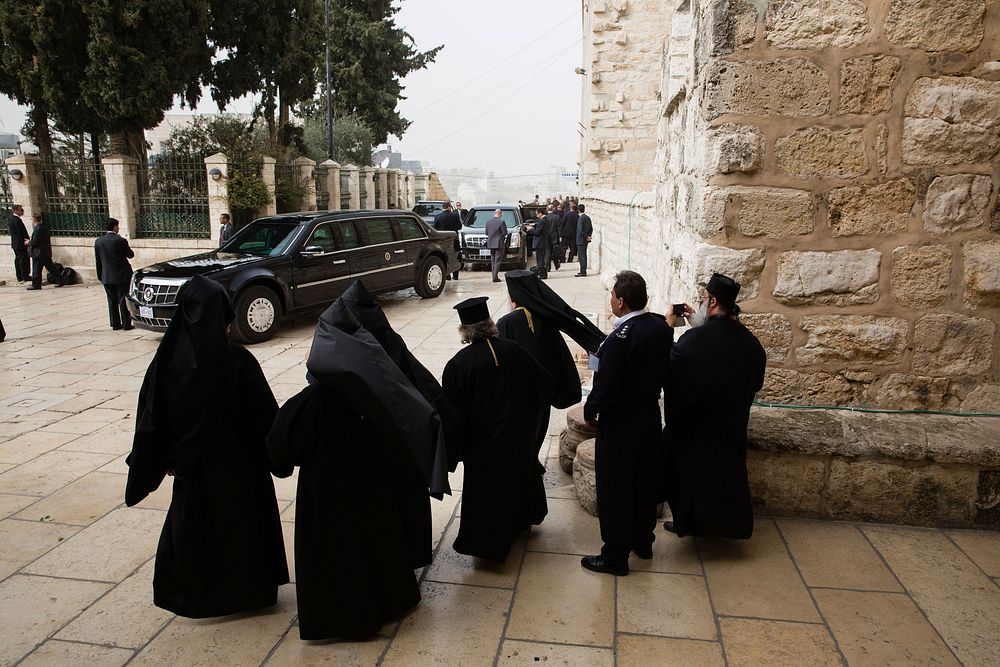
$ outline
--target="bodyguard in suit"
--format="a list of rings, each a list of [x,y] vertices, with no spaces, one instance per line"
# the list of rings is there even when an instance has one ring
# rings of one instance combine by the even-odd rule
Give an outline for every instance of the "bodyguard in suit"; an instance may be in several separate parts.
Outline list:
[[[26,290],[42,290],[42,272],[43,268],[52,273],[57,273],[57,269],[52,261],[52,253],[50,233],[40,214],[33,214],[32,219],[33,230],[29,242],[29,250],[32,260],[32,284]],[[62,287],[61,282],[55,287]]]
[[[542,216],[542,209],[536,209],[536,219],[528,230],[528,234],[532,237],[532,248],[534,252],[536,260],[536,272],[540,279],[546,279],[550,248],[549,243],[549,228],[548,215]]]
[[[461,216],[452,209],[451,201],[445,203],[442,211],[435,216],[433,226],[436,230],[443,231],[451,231],[460,232],[463,225]],[[457,270],[449,276],[456,281],[459,276],[459,271]],[[455,249],[460,250],[458,237],[456,235],[455,244]]]
[[[505,251],[505,243],[508,233],[507,228],[502,218],[502,211],[499,209],[495,209],[493,218],[486,223],[485,229],[487,236],[487,246],[490,251],[491,259],[492,282],[496,283],[501,281],[498,276],[499,267]]]
[[[564,214],[561,226],[561,232],[563,251],[563,257],[564,261],[573,261],[577,253],[576,235],[579,216],[577,205],[571,203],[568,210]]]
[[[227,213],[220,214],[220,230],[219,245],[220,247],[226,244],[231,238],[234,232],[234,227],[231,221],[231,216]]]
[[[580,270],[576,277],[585,277],[587,274],[587,250],[592,238],[593,228],[591,218],[585,214],[585,204],[578,205],[579,216],[576,231],[576,244],[579,256]]]
[[[119,235],[119,222],[111,217],[107,224],[106,233],[94,242],[97,274],[106,292],[111,326],[113,330],[133,330],[131,317],[125,303],[132,274],[132,268],[128,260],[135,256],[127,240]]]
[[[14,205],[9,219],[9,231],[11,246],[15,256],[15,274],[18,282],[24,282],[29,280],[31,274],[28,247],[29,236],[22,218],[25,209],[20,205]]]
[[[628,557],[632,551],[641,559],[651,559],[659,491],[658,476],[661,460],[661,414],[658,399],[668,380],[673,330],[662,317],[644,311],[648,299],[644,278],[631,270],[616,274],[610,305],[616,317],[615,328],[602,344],[596,355],[599,361],[593,387],[584,406],[584,418],[597,426],[595,459],[598,512],[603,547],[600,554],[582,557],[581,566],[592,571],[623,576],[629,573]]]

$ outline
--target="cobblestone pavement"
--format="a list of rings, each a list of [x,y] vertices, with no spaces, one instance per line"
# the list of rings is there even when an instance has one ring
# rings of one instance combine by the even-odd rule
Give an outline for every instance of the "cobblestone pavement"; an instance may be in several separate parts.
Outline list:
[[[282,587],[277,608],[267,612],[207,621],[180,619],[151,606],[152,558],[171,492],[167,483],[137,508],[123,508],[124,458],[130,447],[137,390],[160,336],[144,332],[112,332],[107,326],[104,291],[96,285],[30,293],[10,285],[0,289],[0,312],[9,336],[0,347],[0,664],[284,664],[487,665],[493,664],[640,665],[998,664],[1000,647],[1000,534],[770,518],[759,518],[753,540],[740,543],[679,539],[659,531],[652,561],[632,561],[633,574],[619,579],[582,570],[579,557],[600,550],[598,524],[576,502],[570,477],[558,469],[558,445],[552,437],[545,453],[550,512],[545,522],[521,540],[502,567],[486,567],[452,551],[460,493],[433,504],[436,553],[433,564],[421,572],[424,599],[413,612],[368,642],[314,644],[297,638],[294,586]],[[471,295],[488,294],[496,315],[508,309],[502,286],[490,284],[488,273],[476,272],[448,285],[443,297],[426,302],[405,291],[386,298],[387,314],[421,360],[437,374],[458,347],[453,304]],[[281,402],[304,385],[304,358],[316,316],[297,318],[270,342],[253,348]],[[596,278],[574,279],[572,264],[553,275],[550,284],[582,311],[604,314],[606,295]],[[275,480],[291,567],[296,479]],[[558,434],[566,417],[555,414],[551,431]]]

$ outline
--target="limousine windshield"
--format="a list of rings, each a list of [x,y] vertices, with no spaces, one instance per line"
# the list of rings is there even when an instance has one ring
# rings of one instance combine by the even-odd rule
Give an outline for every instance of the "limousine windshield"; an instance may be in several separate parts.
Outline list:
[[[299,228],[297,222],[256,221],[240,230],[227,244],[219,249],[223,252],[240,253],[261,256],[276,256],[281,254],[295,238],[295,232]]]

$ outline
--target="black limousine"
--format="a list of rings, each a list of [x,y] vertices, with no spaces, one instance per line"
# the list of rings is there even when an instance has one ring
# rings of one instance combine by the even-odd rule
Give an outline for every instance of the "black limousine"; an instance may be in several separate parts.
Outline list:
[[[423,298],[434,298],[443,291],[446,276],[460,267],[455,245],[456,232],[434,230],[413,213],[395,210],[294,213],[257,219],[236,233],[230,241],[217,250],[159,263],[134,271],[127,305],[137,327],[164,332],[175,310],[178,291],[193,275],[203,275],[225,285],[236,309],[232,333],[244,343],[264,342],[273,336],[283,315],[331,303],[359,277],[372,293],[412,288]]]

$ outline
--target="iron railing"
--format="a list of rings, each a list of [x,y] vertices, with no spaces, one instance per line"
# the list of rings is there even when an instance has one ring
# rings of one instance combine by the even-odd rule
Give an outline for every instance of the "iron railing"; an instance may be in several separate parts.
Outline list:
[[[137,217],[135,238],[185,238],[210,239],[211,233],[207,177],[204,162],[199,160],[168,155],[160,157],[153,155],[147,168],[140,168],[137,173],[138,178]]]
[[[359,184],[359,207],[362,209],[366,208],[367,193],[372,184],[365,179],[365,172],[361,171],[358,180]]]
[[[380,206],[382,186],[383,184],[382,180],[378,178],[377,173],[373,181],[374,191],[374,207],[376,210]]]
[[[316,194],[316,203],[318,212],[328,210],[330,195],[327,189],[327,168],[318,168],[314,169],[314,187]]]
[[[301,172],[298,165],[290,164],[275,164],[275,200],[277,213],[295,212],[302,210],[302,203],[308,185],[301,177]]]
[[[350,185],[350,181],[348,173],[345,171],[341,171],[340,176],[340,185],[341,191],[340,204],[339,209],[344,210],[349,209],[351,200]]]
[[[42,218],[53,235],[78,237],[97,236],[103,233],[109,216],[107,190],[103,166],[86,160],[62,158],[56,161],[43,163],[41,167],[44,189],[44,202]]]

